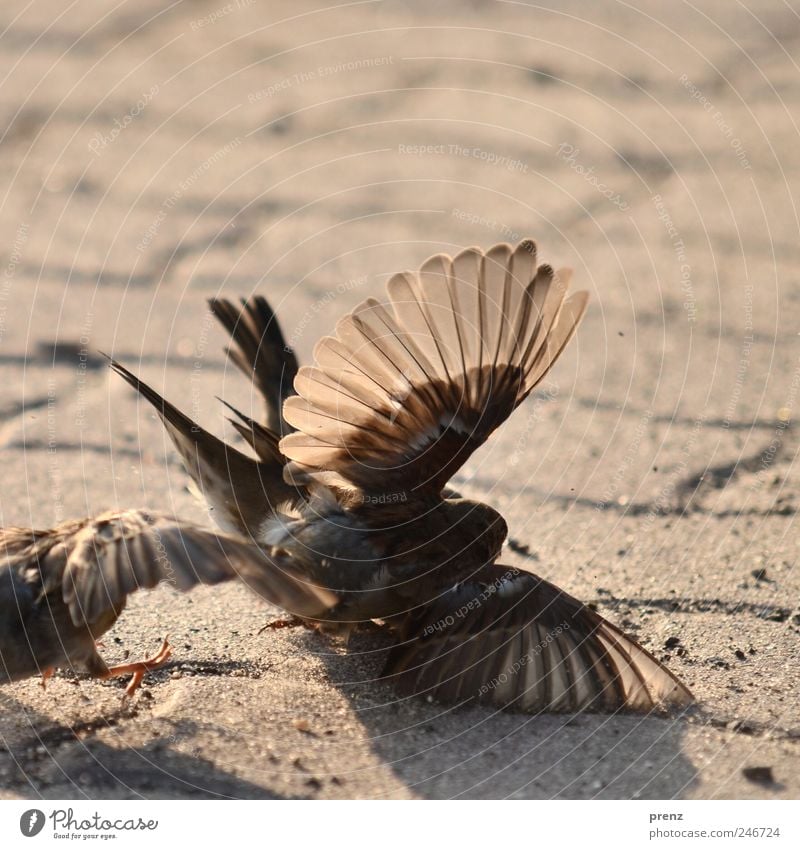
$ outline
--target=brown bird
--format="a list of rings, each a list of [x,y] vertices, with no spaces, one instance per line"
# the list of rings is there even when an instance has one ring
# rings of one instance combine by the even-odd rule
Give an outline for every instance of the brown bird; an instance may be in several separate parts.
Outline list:
[[[269,599],[275,570],[287,570],[315,603],[280,605],[304,621],[344,633],[369,621],[384,625],[395,638],[383,675],[402,692],[454,703],[475,701],[527,711],[640,710],[689,704],[693,696],[660,662],[598,614],[539,576],[496,563],[508,531],[504,520],[491,506],[463,498],[447,485],[454,473],[543,379],[571,337],[586,308],[586,292],[565,297],[571,272],[537,264],[536,244],[527,239],[514,248],[505,244],[429,258],[418,271],[395,275],[388,284],[389,307],[369,298],[315,346],[314,366],[299,369],[264,298],[244,302],[241,311],[228,301],[214,300],[210,306],[233,336],[232,358],[262,393],[268,411],[263,425],[237,412],[236,426],[259,457],[251,459],[204,431],[118,363],[111,365],[155,406],[193,478],[227,535],[263,553],[246,571],[253,587]]]
[[[97,640],[116,622],[130,593],[166,581],[185,591],[199,584],[214,584],[237,577],[252,585],[263,596],[283,606],[305,608],[310,616],[335,602],[332,595],[311,587],[294,573],[290,563],[276,571],[257,548],[246,541],[163,516],[138,510],[105,513],[94,519],[70,521],[49,530],[7,528],[0,531],[0,684],[41,674],[43,685],[57,667],[77,669],[102,679],[132,674],[125,696],[132,697],[147,672],[164,664],[172,654],[167,638],[153,658],[109,667],[97,651]]]

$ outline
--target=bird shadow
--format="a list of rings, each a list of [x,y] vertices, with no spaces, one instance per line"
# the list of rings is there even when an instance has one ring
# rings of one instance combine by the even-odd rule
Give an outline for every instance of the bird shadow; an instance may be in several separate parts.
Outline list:
[[[687,729],[686,711],[674,716],[654,714],[520,714],[472,704],[453,707],[429,702],[421,697],[400,698],[379,678],[389,647],[386,637],[375,632],[353,634],[346,653],[332,651],[321,636],[310,634],[299,637],[322,661],[332,683],[346,696],[374,752],[412,793],[425,798],[624,799],[670,799],[683,797],[697,780],[697,770],[683,751],[683,739]]]

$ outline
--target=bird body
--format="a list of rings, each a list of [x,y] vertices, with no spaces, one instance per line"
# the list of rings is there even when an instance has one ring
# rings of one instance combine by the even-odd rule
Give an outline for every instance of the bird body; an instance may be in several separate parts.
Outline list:
[[[20,528],[4,529],[0,535],[0,554],[4,555],[0,568],[0,631],[0,682],[15,681],[35,675],[46,677],[53,668],[62,667],[84,670],[97,677],[107,677],[110,669],[98,653],[96,642],[116,621],[125,604],[124,598],[116,605],[105,606],[97,615],[86,617],[77,612],[74,616],[67,599],[74,580],[80,581],[80,577],[70,570],[70,554],[86,525],[79,521],[70,521],[53,530],[39,531]]]
[[[393,617],[406,613],[431,594],[438,595],[498,556],[507,532],[503,517],[487,505],[464,499],[439,499],[411,513],[401,505],[364,503],[345,507],[327,500],[324,512],[312,503],[304,508],[301,517],[287,523],[277,519],[268,524],[263,543],[274,554],[281,552],[298,564],[298,569],[312,581],[332,591],[339,601],[324,617],[330,622],[353,623]]]
[[[74,622],[61,599],[61,579],[66,563],[65,551],[57,535],[27,538],[20,528],[17,562],[6,560],[0,567],[0,610],[6,612],[16,610],[16,615],[0,615],[0,682],[16,681],[55,667],[83,668],[99,674],[104,671],[104,664],[97,654],[95,642],[116,621],[117,615],[112,610],[91,625]]]

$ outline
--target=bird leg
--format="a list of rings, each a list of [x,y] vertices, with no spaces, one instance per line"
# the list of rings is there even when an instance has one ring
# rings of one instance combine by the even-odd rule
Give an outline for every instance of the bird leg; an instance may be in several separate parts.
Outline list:
[[[128,663],[108,668],[101,677],[105,679],[133,673],[133,676],[125,691],[125,696],[130,699],[140,686],[146,672],[159,668],[171,657],[172,649],[166,636],[159,650],[153,657],[138,662]]]
[[[49,667],[42,670],[41,673],[41,680],[40,685],[44,691],[47,685],[48,680],[53,676],[55,670],[54,667]]]

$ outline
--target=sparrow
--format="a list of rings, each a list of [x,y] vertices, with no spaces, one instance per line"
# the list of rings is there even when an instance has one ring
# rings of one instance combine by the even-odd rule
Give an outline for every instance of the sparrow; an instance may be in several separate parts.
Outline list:
[[[228,533],[245,535],[274,564],[291,564],[315,589],[329,591],[336,601],[314,617],[288,608],[299,619],[325,632],[348,633],[367,622],[381,624],[394,639],[382,676],[402,693],[450,703],[476,702],[524,711],[637,710],[685,706],[694,699],[686,686],[644,648],[590,608],[538,575],[498,563],[508,529],[502,516],[489,505],[462,497],[448,484],[455,473],[542,381],[576,330],[588,304],[587,292],[567,293],[572,271],[537,264],[537,245],[529,238],[513,247],[501,242],[486,251],[471,247],[454,256],[434,255],[415,272],[396,273],[388,282],[388,306],[370,297],[358,306],[315,346],[312,365],[300,368],[267,301],[261,295],[236,303],[212,298],[209,307],[231,335],[230,359],[253,383],[265,402],[262,423],[230,407],[233,423],[259,459],[250,458],[200,428],[120,363],[111,366],[155,407],[216,522]]]
[[[260,552],[245,541],[214,532],[185,521],[178,523],[169,516],[138,510],[108,512],[91,519],[67,521],[48,531],[13,527],[0,530],[0,685],[41,674],[43,685],[57,667],[84,671],[100,679],[132,674],[125,695],[132,698],[146,672],[164,665],[173,653],[166,637],[157,653],[145,660],[109,667],[97,650],[100,637],[114,625],[131,593],[166,581],[184,592],[199,584],[213,585],[233,578],[246,579],[255,566],[256,585],[269,571],[269,564],[259,564]],[[262,596],[303,608],[315,592],[286,571],[269,576],[269,586],[260,590]],[[323,592],[317,606],[329,604],[333,598]]]

